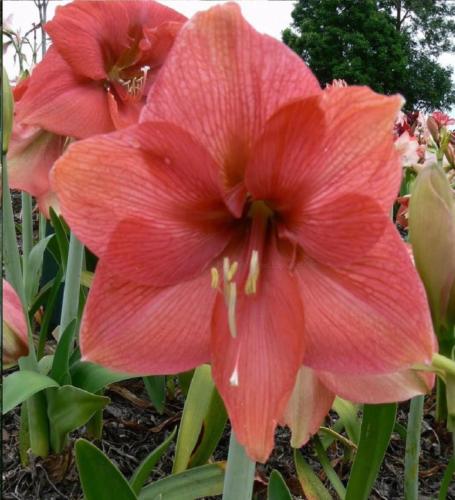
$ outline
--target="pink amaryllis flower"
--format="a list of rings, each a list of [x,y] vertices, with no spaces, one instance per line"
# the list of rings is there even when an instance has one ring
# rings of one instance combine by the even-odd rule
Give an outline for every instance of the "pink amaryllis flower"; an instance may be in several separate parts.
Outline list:
[[[24,310],[17,294],[9,282],[3,279],[2,300],[2,321],[3,325],[2,332],[2,359],[4,368],[8,368],[15,365],[19,358],[28,354],[28,335],[26,322],[24,316]]]
[[[172,45],[176,34],[186,18],[173,10],[152,0],[122,1],[93,1],[77,0],[69,5],[58,7],[55,18],[46,24],[46,29],[52,40],[52,45],[41,63],[37,65],[32,75],[28,91],[25,95],[17,112],[18,120],[61,135],[77,138],[85,138],[98,133],[104,133],[136,123],[148,91]]]
[[[49,172],[54,162],[63,152],[66,138],[43,129],[39,126],[26,124],[16,119],[17,113],[15,112],[12,134],[8,151],[8,165],[9,183],[11,188],[24,191],[36,197],[40,211],[48,218],[50,205],[57,211],[57,203],[55,195],[50,189]],[[16,110],[20,104],[23,97],[27,92],[31,77],[27,77],[16,85],[13,91]]]
[[[402,97],[383,97],[364,87],[331,88],[323,92],[305,64],[282,43],[260,34],[244,21],[236,4],[225,4],[196,15],[182,30],[151,91],[139,125],[73,144],[50,173],[64,216],[76,234],[100,259],[81,325],[81,348],[84,358],[114,369],[140,374],[177,373],[207,362],[212,364],[215,382],[224,400],[236,435],[252,458],[265,462],[272,448],[276,423],[287,422],[299,436],[300,446],[320,423],[336,393],[357,401],[380,402],[406,398],[431,388],[432,378],[410,370],[415,363],[429,363],[436,345],[425,295],[406,250],[388,216],[400,184],[401,170],[391,131]],[[303,432],[295,427],[303,422],[308,425]]]

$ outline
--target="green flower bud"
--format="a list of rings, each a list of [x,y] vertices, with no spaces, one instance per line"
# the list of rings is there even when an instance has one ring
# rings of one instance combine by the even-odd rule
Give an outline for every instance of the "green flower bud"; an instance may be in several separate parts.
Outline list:
[[[417,269],[424,284],[428,298],[436,331],[442,326],[446,326],[455,315],[455,301],[454,297],[455,289],[455,208],[454,195],[444,172],[442,168],[435,164],[424,168],[418,176],[416,180],[409,207],[409,221],[410,239]]]
[[[14,101],[12,91],[9,82],[8,76],[4,67],[3,66],[2,79],[2,152],[5,153],[7,152],[13,124],[13,117]]]

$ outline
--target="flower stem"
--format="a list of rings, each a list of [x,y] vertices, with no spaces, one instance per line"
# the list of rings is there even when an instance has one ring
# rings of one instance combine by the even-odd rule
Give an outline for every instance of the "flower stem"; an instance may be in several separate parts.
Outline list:
[[[28,261],[29,255],[32,249],[33,243],[32,209],[32,197],[27,193],[23,192],[21,193],[22,209],[22,263],[24,286],[28,279]]]
[[[68,325],[73,319],[77,318],[79,299],[81,272],[83,259],[84,247],[82,244],[71,231],[68,259],[66,273],[61,316],[60,325],[60,332],[63,332]]]
[[[419,464],[420,446],[421,426],[423,414],[424,396],[417,396],[412,399],[410,405],[410,409],[408,417],[407,432],[405,455],[405,479],[404,484],[405,496],[407,500],[418,500],[418,478]]]
[[[234,432],[231,431],[226,474],[225,476],[222,500],[251,500],[253,488],[255,469],[255,463],[250,460],[246,454],[244,448],[237,441]]]

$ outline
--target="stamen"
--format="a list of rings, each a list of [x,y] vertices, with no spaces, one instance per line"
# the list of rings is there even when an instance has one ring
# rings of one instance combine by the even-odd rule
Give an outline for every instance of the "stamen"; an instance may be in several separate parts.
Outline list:
[[[236,365],[229,380],[230,385],[233,386],[238,386],[239,384],[238,370],[238,366]]]
[[[212,267],[211,270],[211,287],[215,289],[219,288],[218,287],[219,281],[219,275],[218,270],[214,267]]]
[[[234,338],[236,338],[237,334],[235,313],[237,293],[236,288],[236,283],[229,283],[228,286],[226,300],[227,298],[228,316],[228,324],[231,335]]]
[[[138,77],[133,77],[132,79],[125,81],[121,79],[118,80],[121,85],[126,88],[129,95],[133,97],[138,98],[142,97],[143,92],[146,82],[147,74],[150,69],[150,66],[144,66],[141,68],[142,76]]]
[[[259,265],[259,255],[257,250],[253,250],[250,261],[249,273],[247,279],[245,286],[245,293],[248,295],[256,293],[257,289],[257,283],[259,276],[260,272]]]

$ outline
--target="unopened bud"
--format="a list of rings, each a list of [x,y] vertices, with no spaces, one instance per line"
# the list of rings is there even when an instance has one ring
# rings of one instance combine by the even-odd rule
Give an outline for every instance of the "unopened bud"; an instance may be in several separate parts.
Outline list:
[[[412,194],[409,209],[409,230],[416,266],[427,292],[433,319],[437,332],[441,325],[447,324],[448,318],[451,314],[449,307],[455,302],[452,298],[455,276],[455,204],[453,194],[446,176],[442,168],[434,164],[426,167],[420,172],[416,180]]]
[[[439,127],[437,122],[431,115],[427,120],[427,127],[436,143],[439,144]]]

